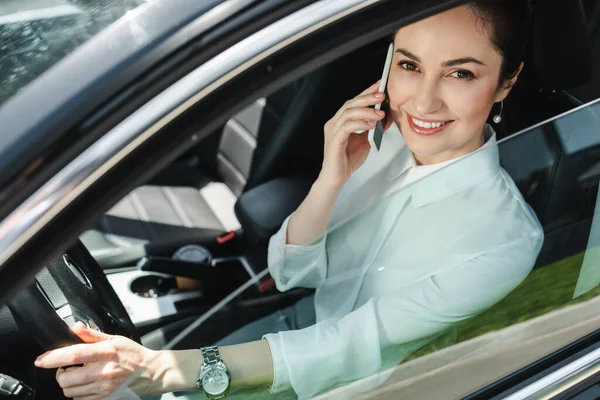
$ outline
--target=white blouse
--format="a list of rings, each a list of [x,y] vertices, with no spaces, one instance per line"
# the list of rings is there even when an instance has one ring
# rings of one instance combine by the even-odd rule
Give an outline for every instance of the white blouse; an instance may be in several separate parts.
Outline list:
[[[486,126],[487,143],[471,154],[439,164],[417,166],[396,125],[386,131],[380,152],[371,151],[365,162],[345,184],[333,208],[326,235],[305,246],[285,244],[289,216],[269,242],[268,267],[280,291],[298,287],[317,288],[314,300],[317,323],[305,329],[266,335],[273,356],[274,380],[271,390],[275,393],[292,387],[301,399],[307,398],[335,385],[367,376],[399,362],[432,336],[487,309],[514,289],[530,272],[543,243],[543,231],[534,213],[526,203],[510,177],[499,165],[498,149],[493,130]],[[393,360],[382,360],[382,348],[396,346]]]

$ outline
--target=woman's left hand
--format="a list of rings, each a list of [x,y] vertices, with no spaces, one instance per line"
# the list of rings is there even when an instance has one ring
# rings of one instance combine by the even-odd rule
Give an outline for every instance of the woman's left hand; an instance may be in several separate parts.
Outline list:
[[[152,365],[157,365],[156,358],[159,352],[148,349],[125,337],[110,335],[87,328],[83,323],[77,323],[72,329],[82,340],[85,344],[78,344],[46,352],[38,357],[35,362],[36,367],[49,369],[58,368],[56,378],[66,397],[76,399],[87,400],[106,399],[116,389],[138,371],[142,372],[136,379],[129,383],[129,388],[140,396],[161,392],[158,371],[153,371]],[[84,364],[80,367],[67,367],[78,364]]]

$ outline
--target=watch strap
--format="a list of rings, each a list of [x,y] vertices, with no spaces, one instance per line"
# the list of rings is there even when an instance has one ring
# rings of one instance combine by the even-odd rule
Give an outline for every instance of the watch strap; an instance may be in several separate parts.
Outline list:
[[[202,347],[201,350],[203,358],[203,365],[215,365],[221,362],[222,361],[220,355],[218,348],[219,347],[212,345],[214,346],[210,346]]]

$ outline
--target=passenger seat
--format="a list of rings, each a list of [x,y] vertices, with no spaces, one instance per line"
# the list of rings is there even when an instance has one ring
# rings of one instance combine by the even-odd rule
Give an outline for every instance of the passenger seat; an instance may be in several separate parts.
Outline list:
[[[319,105],[318,94],[328,69],[324,67],[264,98],[259,99],[227,121],[223,129],[213,162],[215,169],[214,173],[177,161],[144,186],[136,188],[105,214],[94,228],[82,233],[81,240],[102,267],[109,268],[122,266],[133,263],[147,255],[162,255],[169,254],[182,245],[193,243],[201,244],[210,243],[219,235],[241,228],[234,212],[235,203],[244,190],[276,176],[275,172],[289,150],[289,143],[302,127],[299,121],[309,120],[313,109]]]

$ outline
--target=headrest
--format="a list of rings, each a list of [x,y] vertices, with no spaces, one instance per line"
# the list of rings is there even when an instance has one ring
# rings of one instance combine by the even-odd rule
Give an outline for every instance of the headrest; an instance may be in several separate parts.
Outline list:
[[[530,50],[525,62],[538,86],[543,89],[558,90],[572,88],[583,84],[589,80],[592,72],[591,47],[586,18],[581,0],[532,0],[533,12],[532,29],[529,46]]]

